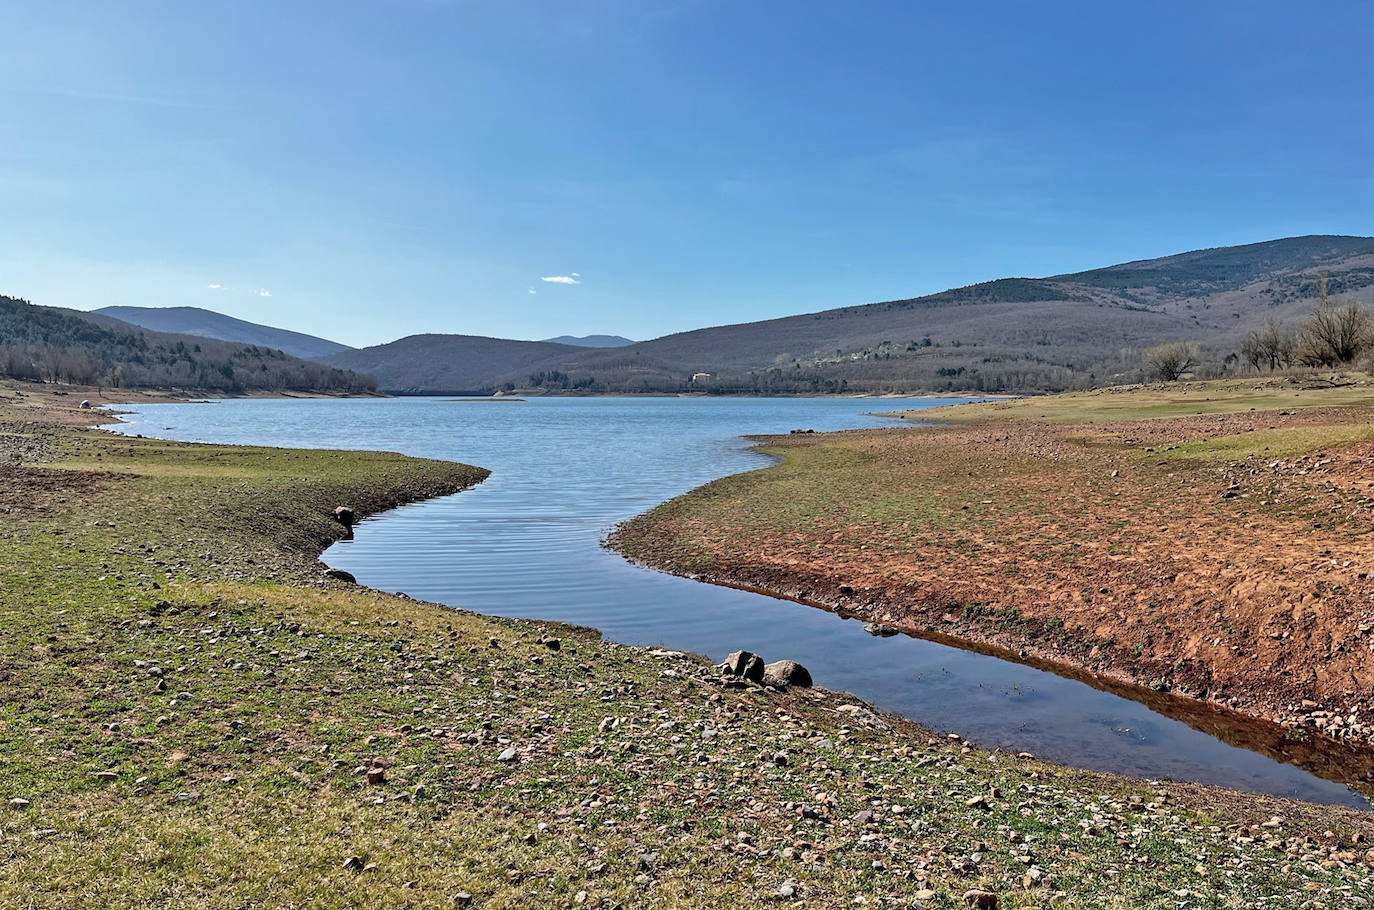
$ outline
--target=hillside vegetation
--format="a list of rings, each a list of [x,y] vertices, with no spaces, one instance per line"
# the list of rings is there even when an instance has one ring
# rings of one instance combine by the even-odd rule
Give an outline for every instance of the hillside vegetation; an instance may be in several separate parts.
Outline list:
[[[277,349],[296,357],[315,358],[351,349],[349,346],[311,335],[254,323],[197,307],[157,307],[111,306],[91,311],[128,323],[163,333],[190,335]]]
[[[0,708],[0,906],[29,910],[268,907],[353,908],[516,908],[896,907],[954,910],[976,888],[1006,910],[1346,907],[1372,892],[1369,814],[1195,786],[1124,780],[939,739],[842,694],[729,683],[704,659],[684,653],[613,645],[589,630],[479,616],[322,578],[316,553],[344,531],[328,515],[341,502],[367,512],[461,489],[485,476],[480,469],[391,455],[178,444],[60,428],[52,422],[78,418],[30,395],[0,399],[0,679],[9,695]],[[7,448],[19,451],[26,465],[5,467]]]
[[[38,306],[16,298],[0,296],[0,377],[24,380],[135,388],[170,388],[227,393],[283,390],[356,393],[376,391],[373,377],[290,356],[272,348],[149,331],[103,315]]]
[[[1323,276],[1331,293],[1351,302],[1374,302],[1374,237],[1311,236],[1199,251],[1046,278],[1009,278],[912,298],[675,334],[613,349],[530,349],[527,342],[506,342],[500,351],[465,336],[431,335],[329,357],[327,362],[375,373],[384,388],[578,390],[600,392],[816,393],[949,391],[1018,392],[1060,391],[1145,379],[1142,351],[1163,341],[1186,340],[1199,343],[1201,376],[1236,375],[1251,368],[1240,352],[1246,335],[1267,323],[1290,324],[1312,308]]]
[[[404,337],[388,344],[343,352],[321,359],[325,363],[378,376],[379,383],[388,391],[449,393],[491,390],[506,383],[495,383],[493,377],[519,376],[526,379],[532,374],[555,369],[584,348],[559,343],[513,340],[476,336],[423,334]]]

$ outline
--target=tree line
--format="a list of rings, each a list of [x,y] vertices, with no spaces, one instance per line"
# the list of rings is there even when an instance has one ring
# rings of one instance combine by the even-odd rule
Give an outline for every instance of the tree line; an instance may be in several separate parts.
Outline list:
[[[124,387],[179,388],[230,393],[260,390],[282,390],[363,393],[376,391],[376,378],[293,357],[273,348],[207,339],[186,340],[150,331],[104,327],[68,311],[38,306],[17,298],[0,296],[0,376],[19,380]]]
[[[1294,326],[1286,326],[1272,320],[1247,334],[1239,346],[1239,358],[1258,371],[1273,371],[1295,367],[1322,368],[1346,367],[1368,358],[1374,353],[1374,317],[1368,309],[1352,301],[1340,302],[1331,298],[1327,279],[1321,276],[1316,283],[1317,303],[1310,314]],[[1200,363],[1200,347],[1194,341],[1170,341],[1147,349],[1143,354],[1146,366],[1154,378],[1166,381],[1176,380],[1193,371]]]

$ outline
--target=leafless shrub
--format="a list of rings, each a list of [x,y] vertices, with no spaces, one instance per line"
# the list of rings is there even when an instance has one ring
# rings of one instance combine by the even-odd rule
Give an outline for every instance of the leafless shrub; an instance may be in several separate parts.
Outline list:
[[[1290,366],[1294,357],[1295,340],[1293,331],[1271,320],[1263,329],[1250,332],[1241,344],[1240,353],[1254,369],[1276,370]]]
[[[1296,355],[1298,360],[1305,365],[1317,367],[1334,367],[1354,362],[1374,342],[1374,321],[1367,310],[1353,302],[1341,304],[1332,301],[1328,295],[1326,278],[1318,280],[1318,305],[1298,329]]]
[[[1185,341],[1165,342],[1148,349],[1144,352],[1145,363],[1155,377],[1163,381],[1174,381],[1190,371],[1197,365],[1199,351],[1197,343]]]

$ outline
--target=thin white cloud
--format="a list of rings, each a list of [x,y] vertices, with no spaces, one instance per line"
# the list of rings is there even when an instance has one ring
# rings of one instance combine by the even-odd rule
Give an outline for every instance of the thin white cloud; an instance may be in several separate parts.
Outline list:
[[[571,285],[575,285],[580,283],[580,277],[578,273],[574,272],[569,275],[553,276],[541,277],[541,281],[548,283]]]
[[[212,290],[223,290],[227,289],[226,286],[220,283],[212,283],[207,285],[207,289]]]
[[[530,288],[529,290],[528,288],[528,294],[533,295],[537,294],[537,292],[534,288]]]
[[[270,291],[264,288],[258,291],[258,295],[261,297],[268,297],[272,296]]]

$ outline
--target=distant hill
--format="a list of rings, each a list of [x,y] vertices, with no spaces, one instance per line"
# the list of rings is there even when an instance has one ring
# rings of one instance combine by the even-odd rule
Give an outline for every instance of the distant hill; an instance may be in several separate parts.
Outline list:
[[[206,392],[237,393],[255,391],[375,392],[375,378],[294,357],[274,348],[152,331],[103,314],[40,306],[17,298],[0,296],[0,376],[24,380],[69,382],[78,384],[185,389]]]
[[[424,334],[409,336],[386,344],[332,354],[319,361],[338,367],[378,375],[378,382],[387,391],[449,393],[490,391],[511,380],[554,368],[583,348],[548,342],[513,340],[461,335]]]
[[[584,336],[571,336],[565,335],[544,340],[553,343],[594,348],[610,348],[627,346],[636,343],[632,340],[619,335],[599,335],[595,334]]]
[[[327,362],[374,372],[383,388],[487,390],[530,387],[608,392],[703,392],[768,394],[943,391],[1028,392],[1077,388],[1142,379],[1140,350],[1160,341],[1186,339],[1201,343],[1207,370],[1236,369],[1235,353],[1244,334],[1270,320],[1293,323],[1313,306],[1317,277],[1327,276],[1331,292],[1355,301],[1374,302],[1374,238],[1322,235],[1195,251],[1044,278],[1005,278],[923,296],[679,333],[608,350],[484,339],[480,357],[465,336],[426,336],[424,345],[396,343],[372,348],[366,360],[335,354]]]
[[[261,325],[197,307],[153,307],[111,306],[92,311],[155,331],[231,341],[275,348],[297,357],[316,358],[350,349],[348,346],[307,334]]]

